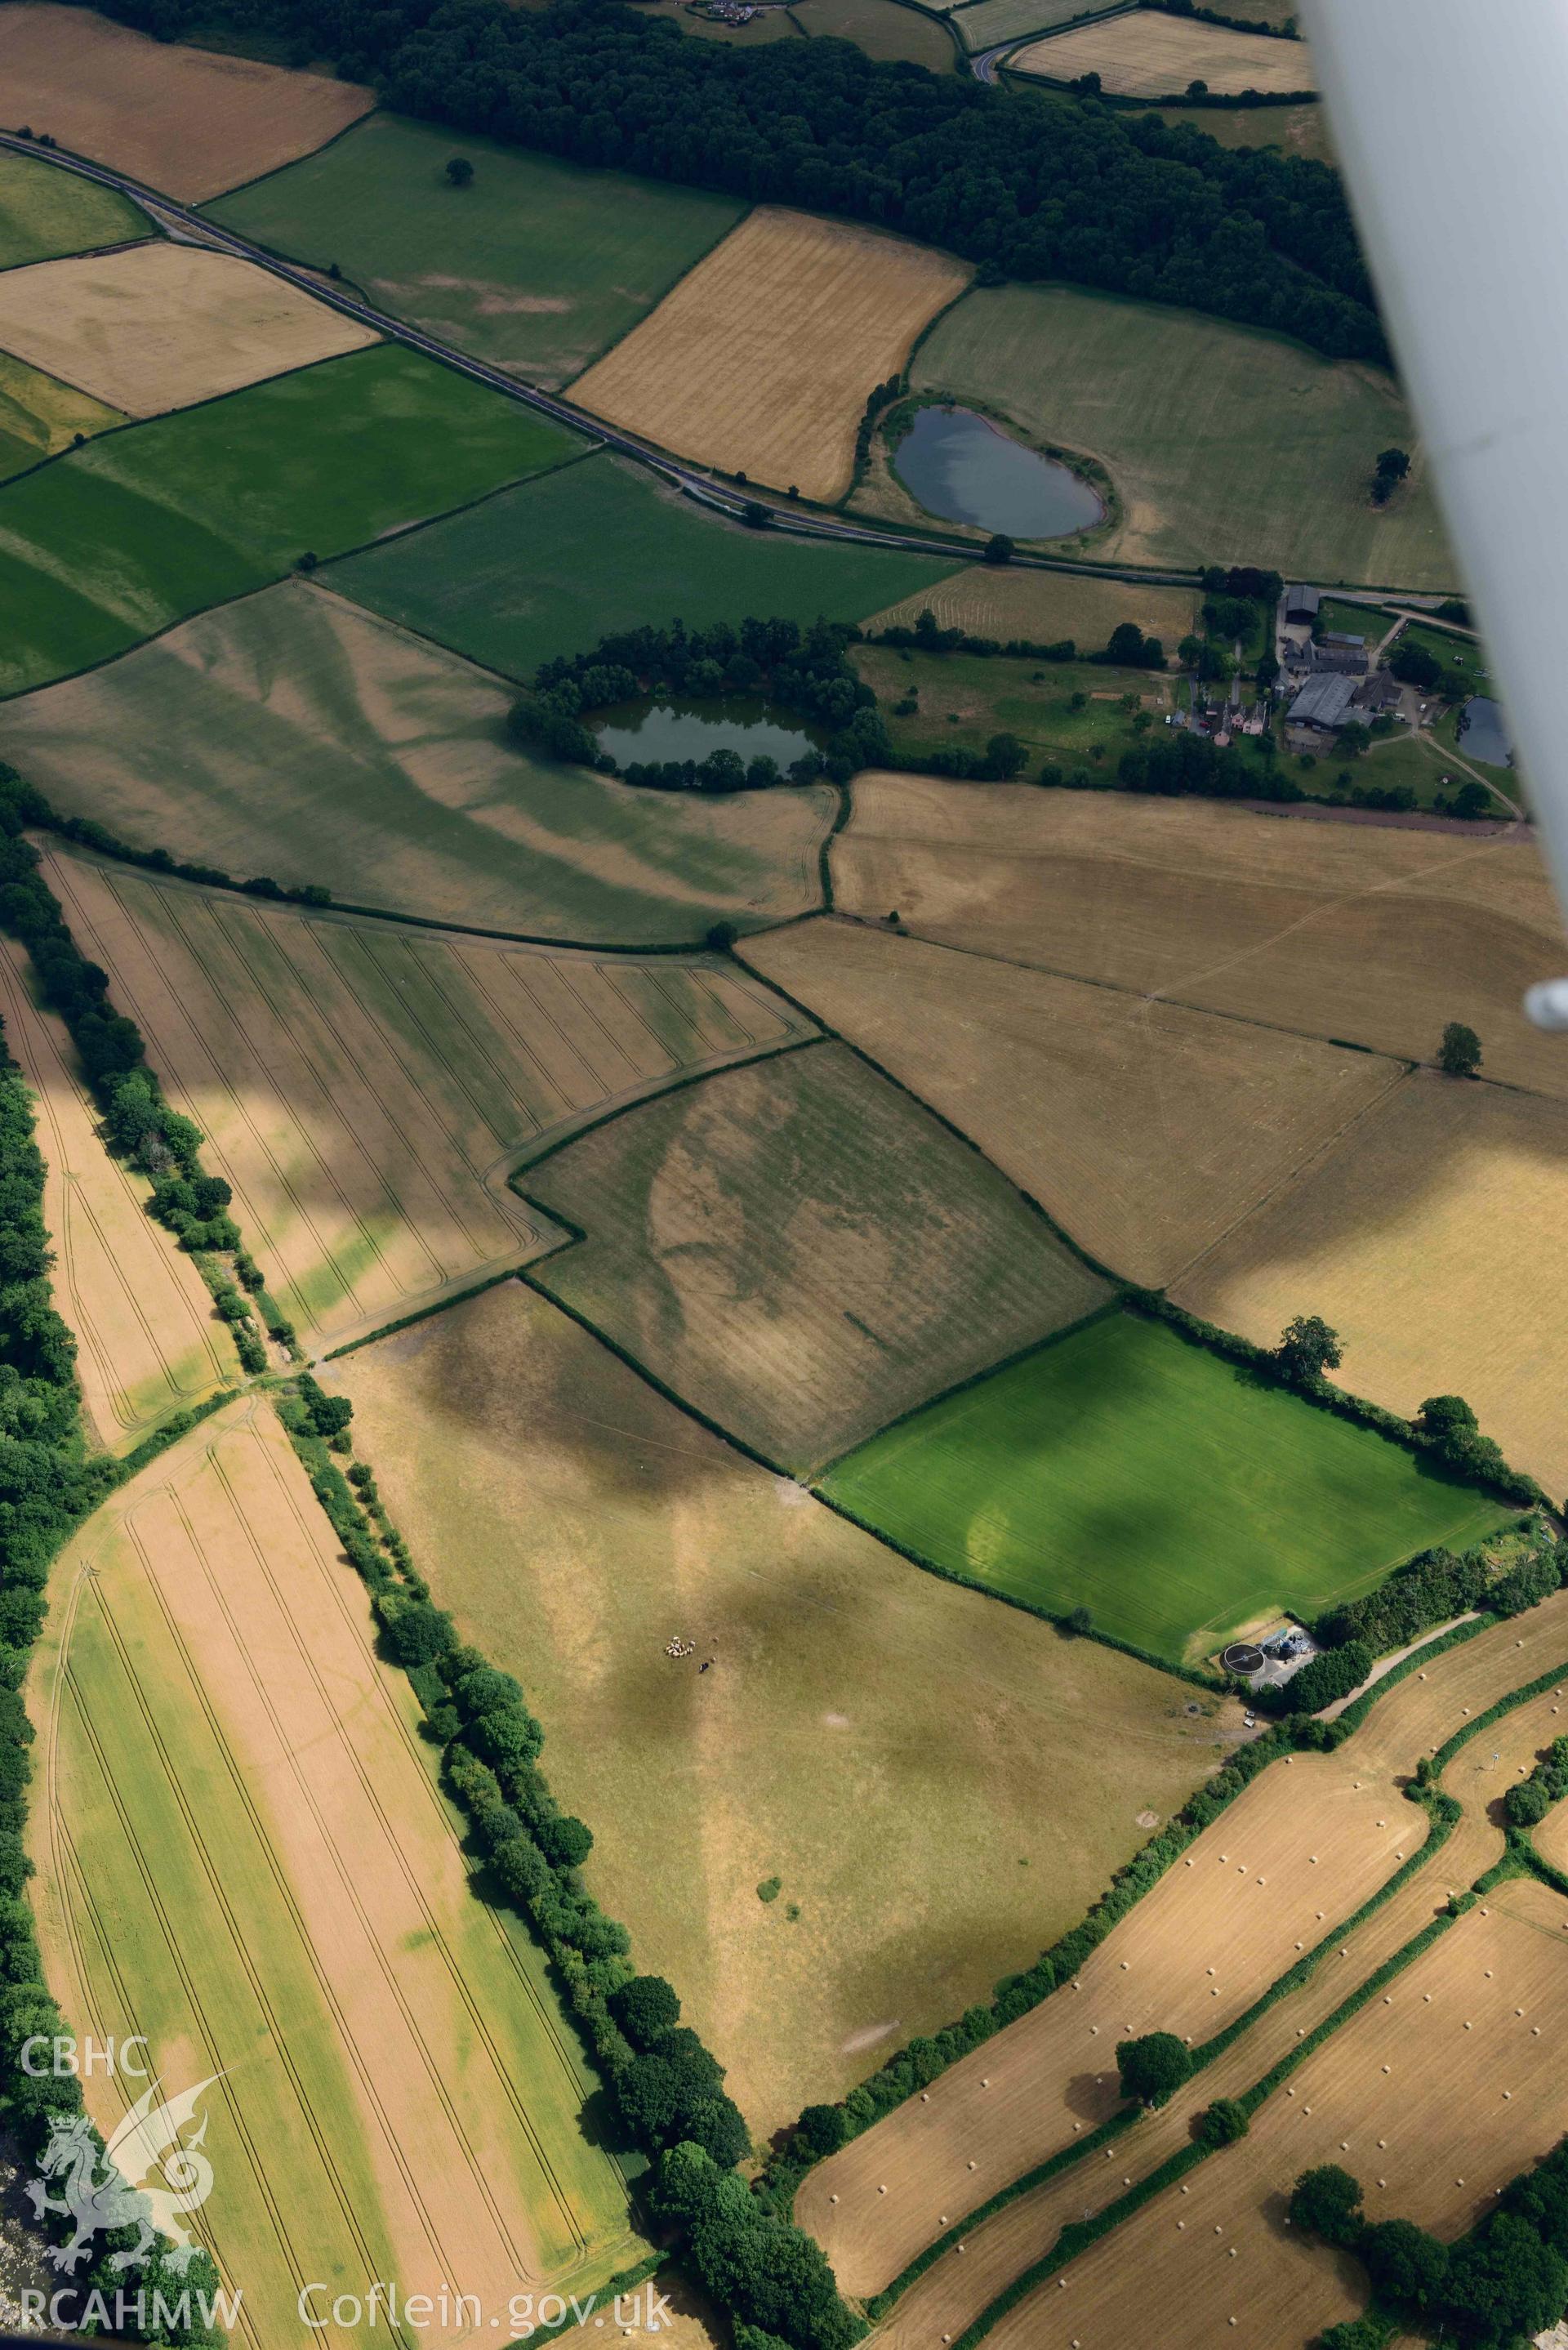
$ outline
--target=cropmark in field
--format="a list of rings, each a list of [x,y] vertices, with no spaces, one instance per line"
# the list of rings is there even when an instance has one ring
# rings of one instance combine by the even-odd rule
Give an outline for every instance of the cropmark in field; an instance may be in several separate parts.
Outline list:
[[[1307,1296],[1340,1333],[1345,1350],[1345,1381],[1378,1402],[1409,1416],[1434,1392],[1463,1394],[1514,1465],[1536,1475],[1553,1496],[1568,1487],[1568,1440],[1562,1409],[1563,1369],[1542,1301],[1561,1295],[1568,1277],[1568,1242],[1560,1211],[1568,1168],[1568,1107],[1507,1088],[1420,1072],[1372,1111],[1293,1183],[1241,1223],[1176,1285],[1181,1303],[1255,1339],[1276,1329],[1282,1302]]]
[[[826,917],[765,933],[745,944],[744,959],[957,1126],[1096,1260],[1144,1285],[1163,1286],[1403,1076],[1401,1064],[1215,1015],[1185,1010]]]
[[[770,1461],[800,1474],[935,1393],[1102,1305],[1108,1286],[1067,1250],[996,1172],[904,1095],[837,1045],[820,1045],[691,1087],[587,1133],[527,1174],[525,1195],[587,1236],[538,1268],[533,1278],[647,1370]]]
[[[99,440],[0,491],[0,693],[12,693],[92,666],[185,616],[281,577],[305,555],[327,556],[563,461],[578,448],[576,438],[420,355],[380,344]]]
[[[46,867],[80,949],[109,972],[113,999],[143,1030],[150,1060],[176,1102],[207,1135],[212,1166],[234,1185],[236,1218],[289,1315],[318,1340],[342,1343],[514,1267],[563,1236],[507,1188],[510,1170],[592,1115],[637,1099],[678,1077],[776,1048],[812,1032],[779,998],[715,962],[643,962],[440,936],[341,917],[261,910],[244,899],[54,854]]]
[[[233,1342],[215,1319],[212,1299],[192,1257],[180,1252],[146,1213],[148,1185],[109,1157],[97,1131],[98,1118],[64,1024],[36,1003],[24,950],[8,941],[0,953],[0,998],[5,1040],[35,1094],[38,1141],[46,1161],[45,1220],[54,1242],[56,1301],[78,1341],[78,1370],[88,1416],[101,1444],[113,1449],[134,1441],[159,1422],[238,1377]]]
[[[130,414],[144,417],[199,401],[376,342],[376,334],[268,272],[226,254],[161,241],[0,273],[0,348]]]
[[[120,411],[7,354],[0,353],[0,480],[6,479],[71,446],[79,436],[85,440],[126,421]],[[11,282],[9,276],[0,275],[0,289]]]
[[[152,223],[140,209],[118,192],[46,161],[8,150],[0,152],[0,270],[93,248],[111,245],[152,234]]]
[[[391,1510],[465,1637],[519,1678],[546,1731],[545,1763],[557,1798],[595,1827],[587,1880],[606,1908],[630,1927],[636,1963],[673,1981],[760,2142],[813,2100],[841,2095],[909,2033],[935,2030],[1079,1917],[1110,1874],[1213,1767],[1239,1728],[1237,1711],[1174,1681],[1095,1642],[1064,1643],[1051,1628],[917,1570],[789,1482],[774,1477],[695,1422],[548,1301],[509,1283],[327,1367],[322,1378],[353,1399],[356,1432]],[[673,1633],[694,1643],[684,1659],[664,1653]],[[761,1903],[757,1885],[777,1876],[780,1898]]]
[[[681,275],[735,225],[745,207],[732,197],[592,168],[463,133],[459,151],[474,167],[472,182],[457,190],[445,178],[454,142],[451,130],[379,113],[317,153],[208,207],[213,219],[267,249],[324,266],[330,262],[379,309],[410,319],[442,340],[554,389],[581,371],[657,304]]]
[[[372,92],[348,81],[154,39],[85,8],[43,0],[12,0],[0,13],[0,76],[8,118],[50,134],[59,143],[184,203],[196,203],[309,151],[343,130],[374,104]]]
[[[1561,1099],[1568,1091],[1568,1059],[1519,1014],[1523,991],[1563,950],[1562,917],[1537,851],[1528,838],[1288,821],[1214,802],[1147,800],[1117,794],[1030,790],[871,772],[855,779],[851,819],[832,845],[834,902],[844,912],[880,920],[896,909],[906,930],[943,943],[1079,976],[1113,987],[1410,1059],[1432,1060],[1449,1020],[1469,1022],[1483,1038],[1487,1076]]]
[[[505,734],[511,694],[496,678],[340,598],[296,578],[205,615],[89,673],[0,706],[0,748],[62,814],[91,817],[143,851],[178,842],[185,858],[244,879],[263,873],[289,887],[325,886],[340,901],[503,932],[641,946],[699,941],[720,919],[747,929],[816,908],[822,897],[818,854],[836,808],[825,785],[725,797],[640,791],[588,769],[529,756]]]
[[[1387,507],[1375,508],[1368,494],[1372,460],[1384,446],[1417,447],[1414,422],[1391,375],[1367,364],[1327,360],[1281,337],[1190,313],[1068,286],[1013,286],[974,289],[931,329],[910,365],[913,390],[980,400],[1044,442],[1090,454],[1108,469],[1120,498],[1120,519],[1096,545],[1098,558],[1192,567],[1207,562],[1271,565],[1289,577],[1450,588],[1457,575],[1420,463]],[[1144,39],[1146,26],[1178,21],[1137,11],[1117,19]],[[1293,52],[1294,45],[1271,40],[1261,46]]]
[[[1443,1543],[1459,1550],[1504,1516],[1504,1507],[1470,1486],[1443,1482],[1399,1446],[1270,1385],[1158,1323],[1127,1314],[1105,1316],[874,1436],[827,1471],[822,1491],[865,1523],[945,1571],[1059,1615],[1086,1606],[1099,1627],[1172,1661],[1198,1660],[1237,1627],[1277,1608],[1307,1616],[1369,1589],[1416,1550]]]
[[[291,2350],[302,2336],[301,2291],[324,2344],[362,2343],[364,2326],[330,2323],[332,2296],[394,2278],[404,2292],[470,2291],[503,2311],[514,2292],[596,2285],[636,2254],[620,2173],[580,2118],[590,2083],[541,1955],[520,1922],[478,1901],[457,1828],[439,1790],[411,1690],[377,1661],[367,1600],[269,1407],[241,1399],[151,1466],[73,1538],[28,1690],[39,1734],[31,1826],[36,1908],[48,1983],[75,2030],[99,2042],[141,2033],[170,2093],[206,2083],[204,2153],[212,2192],[193,2220],[229,2287],[244,2290],[244,2338],[263,2350]],[[142,2085],[98,2073],[83,2083],[93,2118],[109,2133]]]
[[[849,487],[857,430],[871,389],[902,369],[917,334],[968,285],[971,266],[947,255],[863,226],[760,205],[641,324],[572,388],[574,398],[595,413],[698,463],[828,501]]]
[[[1237,96],[1252,89],[1263,94],[1294,93],[1314,88],[1310,54],[1304,43],[1244,33],[1191,19],[1162,17],[1150,22],[1137,9],[1056,34],[1012,55],[1009,68],[1066,83],[1096,72],[1106,94],[1135,99],[1179,98],[1199,79],[1216,96]]]
[[[546,659],[583,651],[608,631],[684,619],[692,628],[748,616],[858,620],[887,603],[935,585],[958,566],[877,546],[830,546],[726,521],[629,463],[599,453],[411,533],[354,555],[330,568],[328,585],[388,617],[508,676],[524,681]]]

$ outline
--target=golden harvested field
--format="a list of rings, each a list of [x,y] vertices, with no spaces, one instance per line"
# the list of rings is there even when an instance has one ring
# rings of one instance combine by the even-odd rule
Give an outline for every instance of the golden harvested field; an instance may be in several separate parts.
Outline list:
[[[919,1571],[789,1482],[770,1476],[682,1413],[546,1300],[510,1283],[331,1366],[323,1379],[353,1398],[355,1439],[463,1635],[519,1677],[547,1732],[543,1763],[558,1799],[596,1828],[587,1880],[608,1911],[629,1925],[636,1963],[673,1981],[759,2137],[817,2099],[841,2095],[909,2033],[937,2029],[1075,1920],[1147,1833],[1138,1814],[1167,1816],[1217,1764],[1239,1719],[1231,1705],[1189,1714],[1189,1688],[1096,1643],[1063,1641],[1051,1627]],[[663,1655],[672,1631],[698,1643],[687,1660]],[[774,1873],[783,1895],[763,1906],[754,1887]]]
[[[1523,990],[1563,955],[1563,924],[1536,849],[1523,836],[1473,837],[1284,818],[1199,800],[1161,801],[867,773],[854,781],[852,818],[832,847],[835,900],[841,910],[878,920],[897,907],[908,930],[936,941],[1409,1059],[1433,1059],[1448,1020],[1468,1021],[1484,1040],[1487,1076],[1561,1098],[1568,1095],[1568,1059],[1522,1017]]]
[[[957,2220],[1116,2109],[1115,2042],[1127,2033],[1163,2028],[1200,2038],[1223,2028],[1321,1936],[1354,1911],[1425,1837],[1425,1821],[1398,1791],[1416,1761],[1504,1695],[1568,1659],[1568,1592],[1516,1619],[1500,1624],[1397,1684],[1345,1747],[1329,1756],[1299,1754],[1267,1770],[1189,1848],[1083,1966],[1076,1991],[1067,1986],[932,2083],[928,2100],[911,2099],[808,2176],[795,2197],[795,2216],[823,2244],[845,2291],[878,2292],[941,2230],[943,2212]],[[1436,1861],[1438,1898],[1497,1856],[1497,1831],[1486,1828],[1483,1852],[1467,1852],[1468,1875],[1449,1876],[1449,1852]],[[1480,1809],[1460,1753],[1444,1783],[1472,1813]],[[1431,1910],[1425,1891],[1416,1897],[1412,1932]],[[1542,1737],[1554,1726],[1543,1700],[1535,1724]],[[1487,1752],[1508,1746],[1506,1723],[1487,1741]]]
[[[191,1405],[238,1376],[237,1357],[193,1262],[145,1211],[148,1186],[109,1156],[97,1134],[98,1119],[64,1024],[35,1003],[25,950],[8,940],[0,951],[0,1004],[6,1043],[36,1096],[37,1137],[47,1165],[44,1212],[57,1256],[53,1277],[57,1303],[78,1341],[78,1368],[88,1419],[99,1440],[109,1449],[130,1445],[176,1409]]]
[[[678,284],[659,307],[572,386],[572,397],[595,413],[694,461],[782,489],[794,484],[807,497],[831,501],[850,486],[856,433],[869,391],[904,365],[916,335],[970,282],[971,265],[945,254],[868,228],[765,205],[758,207]]]
[[[140,1024],[151,1062],[172,1097],[209,1137],[208,1164],[234,1185],[236,1218],[281,1304],[316,1344],[340,1344],[517,1264],[563,1236],[506,1185],[514,1167],[591,1116],[653,1092],[676,1076],[768,1051],[810,1031],[784,1003],[713,962],[649,960],[495,944],[348,919],[259,909],[249,901],[53,853],[45,866],[79,946],[109,972],[115,1003]]]
[[[1046,37],[1012,55],[1009,68],[1064,83],[1096,72],[1107,95],[1149,99],[1183,96],[1194,79],[1202,79],[1213,94],[1235,96],[1248,90],[1272,93],[1296,92],[1315,87],[1310,54],[1304,43],[1237,32],[1199,21],[1147,16],[1135,11]]]
[[[996,1173],[908,1097],[834,1043],[712,1077],[588,1131],[523,1179],[527,1198],[587,1237],[538,1267],[536,1282],[678,1394],[771,1461],[803,1476],[929,1399],[1096,1309],[1109,1295],[1104,1283],[1064,1247]]]
[[[89,11],[47,0],[12,0],[0,13],[0,84],[7,129],[26,122],[61,145],[119,171],[185,203],[197,203],[314,151],[370,109],[373,93],[353,83],[153,39]]]
[[[0,272],[0,348],[134,416],[149,417],[374,343],[375,334],[249,262],[197,247],[159,241]]]
[[[1537,1476],[1556,1499],[1568,1490],[1568,1433],[1563,1407],[1563,1375],[1542,1307],[1568,1285],[1568,1234],[1561,1213],[1568,1173],[1568,1106],[1502,1088],[1419,1072],[1184,1274],[1176,1294],[1195,1311],[1260,1341],[1272,1338],[1304,1298],[1340,1331],[1347,1353],[1344,1378],[1359,1393],[1408,1416],[1429,1393],[1462,1393],[1513,1463]]]
[[[954,573],[878,614],[865,624],[868,630],[889,626],[914,627],[922,608],[930,608],[940,628],[960,628],[973,635],[1052,643],[1072,637],[1081,651],[1103,650],[1115,628],[1129,619],[1162,640],[1168,653],[1192,629],[1198,599],[1190,588],[979,564]]]
[[[1213,2158],[1127,2220],[1012,2310],[987,2336],[994,2350],[1035,2350],[1073,2337],[1086,2350],[1110,2350],[1137,2337],[1154,2292],[1160,2298],[1160,2341],[1171,2350],[1212,2350],[1236,2315],[1253,2339],[1272,2343],[1304,2342],[1365,2306],[1366,2281],[1357,2268],[1282,2225],[1284,2199],[1300,2171],[1328,2160],[1345,2165],[1364,2184],[1369,2218],[1407,2218],[1450,2240],[1484,2214],[1497,2188],[1555,2142],[1568,2124],[1568,2095],[1549,2051],[1568,2022],[1568,1904],[1539,1883],[1512,1881],[1471,1910],[1314,2054],[1263,2106],[1241,2147]]]
[[[1098,1261],[1138,1284],[1163,1287],[1402,1077],[1402,1064],[1277,1032],[825,917],[744,941],[742,957],[952,1122]]]
[[[457,1823],[439,1793],[411,1690],[375,1659],[368,1601],[269,1407],[242,1399],[160,1459],[72,1538],[29,1690],[39,1737],[31,1825],[40,1933],[49,1984],[78,2033],[148,2035],[150,2062],[171,2093],[204,2083],[213,2193],[193,2222],[245,2304],[239,2339],[265,2350],[298,2343],[300,2287],[330,2280],[310,2308],[391,2277],[406,2291],[465,2290],[503,2309],[517,2289],[597,2282],[635,2251],[619,2172],[579,2119],[588,2085],[573,2034],[524,1928],[476,1901]],[[87,2085],[93,2118],[110,2131],[137,2088],[99,2074]],[[329,2325],[317,2339],[347,2344],[362,2336]]]

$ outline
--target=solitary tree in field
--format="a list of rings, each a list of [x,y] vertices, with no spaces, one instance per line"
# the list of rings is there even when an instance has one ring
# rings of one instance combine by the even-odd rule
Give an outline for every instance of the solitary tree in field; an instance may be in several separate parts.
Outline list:
[[[454,157],[449,161],[445,168],[446,178],[453,188],[462,189],[471,184],[474,177],[474,168],[471,161],[463,157]]]
[[[1209,87],[1205,79],[1195,78],[1188,85],[1187,93],[1188,97],[1194,99],[1201,99],[1209,94]]]
[[[1461,1077],[1473,1077],[1479,1070],[1482,1058],[1482,1045],[1475,1031],[1465,1024],[1450,1021],[1444,1029],[1438,1057],[1440,1066],[1447,1075]]]
[[[1319,1377],[1341,1365],[1343,1354],[1338,1334],[1318,1315],[1295,1316],[1285,1327],[1275,1357],[1285,1376],[1295,1380]]]
[[[1389,448],[1379,453],[1376,462],[1376,473],[1397,483],[1407,477],[1411,462],[1408,453],[1398,448]]]
[[[1123,2095],[1151,2109],[1163,2105],[1191,2076],[1191,2056],[1183,2041],[1170,2033],[1158,2032],[1119,2043],[1116,2052]]]
[[[1358,2181],[1340,2165],[1324,2164],[1305,2171],[1297,2179],[1290,2199],[1290,2216],[1293,2225],[1315,2234],[1328,2243],[1344,2248],[1354,2247],[1363,2224],[1362,2208],[1363,2191]]]

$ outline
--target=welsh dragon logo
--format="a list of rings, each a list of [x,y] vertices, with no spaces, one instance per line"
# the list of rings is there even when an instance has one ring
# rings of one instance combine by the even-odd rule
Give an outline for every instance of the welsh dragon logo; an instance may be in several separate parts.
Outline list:
[[[169,2265],[182,2272],[199,2248],[182,2226],[181,2216],[204,2204],[213,2184],[213,2167],[202,2150],[208,2119],[183,2143],[181,2135],[196,2116],[199,2101],[221,2073],[172,2098],[156,2104],[162,2083],[155,2081],[117,2126],[100,2158],[93,2126],[84,2115],[56,2116],[40,2166],[42,2174],[26,2189],[36,2218],[51,2213],[73,2221],[75,2232],[67,2243],[47,2249],[45,2255],[59,2271],[74,2272],[99,2232],[133,2226],[140,2230],[137,2243],[112,2255],[111,2265],[119,2270],[145,2262],[160,2235],[175,2245]],[[47,2181],[62,2180],[60,2195],[48,2194]]]

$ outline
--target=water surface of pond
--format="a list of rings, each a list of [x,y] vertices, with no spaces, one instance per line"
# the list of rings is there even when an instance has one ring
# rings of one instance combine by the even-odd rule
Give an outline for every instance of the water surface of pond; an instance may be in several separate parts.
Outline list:
[[[893,471],[924,508],[941,517],[1024,540],[1062,536],[1098,523],[1105,511],[1097,493],[1064,463],[1044,457],[1011,437],[979,413],[963,408],[924,407],[892,455]]]
[[[790,712],[779,710],[760,700],[736,697],[694,702],[669,700],[614,706],[589,723],[601,748],[623,765],[637,762],[701,762],[718,749],[733,750],[745,761],[763,755],[772,756],[782,769],[821,745],[821,737]]]
[[[1511,764],[1511,746],[1501,705],[1491,698],[1473,696],[1463,705],[1459,731],[1459,744],[1466,756],[1480,763],[1503,767]]]

